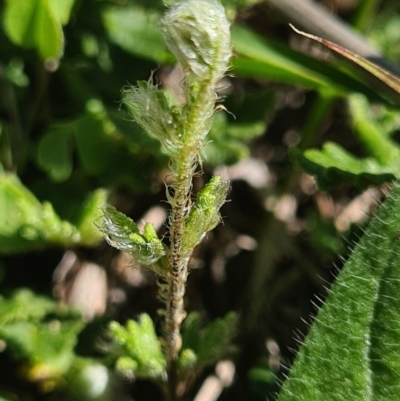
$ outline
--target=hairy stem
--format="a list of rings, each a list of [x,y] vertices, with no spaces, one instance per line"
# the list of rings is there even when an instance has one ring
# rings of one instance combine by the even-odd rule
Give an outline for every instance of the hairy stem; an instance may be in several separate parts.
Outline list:
[[[166,344],[166,352],[168,367],[168,376],[170,400],[175,400],[177,376],[177,361],[182,342],[180,332],[182,322],[185,317],[184,304],[185,287],[188,274],[188,263],[193,250],[187,250],[182,247],[182,242],[186,229],[186,223],[191,207],[191,194],[193,174],[197,164],[202,144],[201,138],[196,131],[196,127],[202,126],[199,121],[208,117],[204,110],[203,98],[207,96],[208,83],[204,83],[198,91],[195,103],[188,105],[190,109],[182,135],[182,145],[172,166],[173,183],[172,188],[174,192],[170,200],[171,206],[171,212],[169,220],[170,242],[170,264],[171,274],[169,286],[169,297],[167,301],[164,329]],[[209,111],[212,115],[213,108]]]
[[[190,199],[191,181],[192,177],[191,170],[187,171],[185,167],[180,165],[175,177],[175,181],[173,187],[175,191],[173,198],[170,219],[170,232],[171,246],[170,259],[171,277],[169,294],[170,298],[167,302],[167,314],[165,324],[165,328],[167,348],[167,357],[169,362],[177,359],[181,344],[179,331],[181,323],[184,317],[183,306],[183,298],[185,290],[185,284],[187,276],[187,267],[190,256],[190,252],[182,252],[181,243],[185,230],[185,224],[187,216]],[[185,166],[189,166],[193,165],[193,154],[188,154],[183,161]]]

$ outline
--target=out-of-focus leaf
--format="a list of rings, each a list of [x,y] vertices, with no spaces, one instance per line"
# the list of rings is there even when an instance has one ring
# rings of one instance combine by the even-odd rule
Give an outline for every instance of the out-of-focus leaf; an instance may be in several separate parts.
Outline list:
[[[72,167],[72,160],[80,161],[73,166],[73,171],[96,176],[100,185],[105,186],[125,185],[135,192],[151,189],[153,184],[150,178],[154,172],[167,164],[167,158],[162,152],[159,142],[151,137],[135,124],[127,120],[128,116],[124,112],[112,113],[110,117],[100,101],[92,99],[87,102],[86,112],[73,121],[61,122],[51,127],[49,132],[40,139],[38,148],[37,159],[38,165],[47,172],[52,181],[63,182],[67,184],[66,179],[74,179],[74,174],[67,175]],[[68,152],[77,151],[77,158],[72,157]],[[49,196],[53,200],[55,196]],[[65,209],[66,205],[61,206]]]
[[[109,163],[116,145],[111,136],[115,131],[115,127],[107,117],[105,109],[100,101],[93,99],[87,103],[87,113],[82,117],[73,123],[73,131],[78,153],[83,166],[87,173],[96,175],[102,173],[108,168],[112,168]]]
[[[188,315],[184,321],[182,331],[182,349],[191,349],[197,351],[199,346],[200,338],[200,331],[201,327],[200,322],[200,316],[198,312],[193,312]]]
[[[201,329],[200,315],[195,312],[189,315],[184,321],[182,333],[182,350],[180,354],[179,361],[180,369],[185,370],[198,366],[202,367],[215,361],[228,351],[235,331],[235,326],[238,318],[234,312],[229,313],[222,318],[217,319],[212,322],[205,328]]]
[[[276,374],[271,367],[269,362],[267,358],[262,358],[249,370],[248,377],[249,383],[251,387],[259,396],[263,398],[268,399],[270,394],[274,399],[279,389],[279,381]]]
[[[92,116],[85,116],[78,120],[74,125],[74,136],[79,157],[86,172],[91,175],[98,175],[104,172],[108,168],[112,168],[109,163],[115,144],[111,141],[104,135],[104,131],[102,121]]]
[[[166,361],[162,352],[160,343],[156,335],[152,320],[148,315],[142,313],[138,323],[130,319],[127,323],[125,328],[116,322],[111,322],[110,329],[112,334],[117,344],[121,346],[125,354],[117,362],[117,369],[124,373],[143,377],[160,378],[165,374]]]
[[[356,54],[345,48],[327,40],[321,38],[298,30],[292,26],[292,27],[297,33],[322,44],[334,52],[356,64],[386,85],[391,91],[386,93],[390,98],[400,104],[400,78],[396,76],[372,62]]]
[[[43,59],[57,59],[61,57],[63,51],[64,39],[60,20],[56,16],[53,11],[51,0],[7,0],[4,15],[4,24],[5,30],[10,39],[18,45],[29,48],[36,48]]]
[[[99,233],[93,230],[93,233],[87,228],[88,220],[93,219],[93,222],[100,217],[100,208],[96,211],[91,208],[87,209],[87,214],[83,213],[86,217],[81,223],[84,230],[82,234],[77,227],[66,221],[61,220],[54,210],[50,203],[40,203],[28,189],[24,187],[15,175],[9,174],[4,174],[0,176],[0,253],[21,252],[43,247],[50,244],[54,244],[66,246],[77,245],[93,245],[101,240]],[[96,200],[102,200],[105,198],[100,196]]]
[[[398,60],[400,55],[400,30],[398,29],[400,22],[400,16],[396,13],[391,14],[390,16],[386,15],[379,15],[375,20],[369,32],[368,37],[372,44],[375,44],[377,48],[381,49],[383,54],[384,54],[391,60]]]
[[[29,290],[23,289],[16,291],[10,299],[0,299],[0,328],[8,324],[23,321],[39,321],[44,318],[47,314],[55,313],[57,309],[57,304],[52,300],[42,296],[38,296]]]
[[[343,95],[351,91],[355,91],[365,94],[369,98],[382,101],[378,94],[360,81],[332,67],[293,50],[288,47],[268,39],[262,38],[253,32],[243,27],[234,25],[232,28],[232,41],[235,52],[239,55],[231,60],[234,67],[234,74],[242,76],[263,78],[285,83],[289,83],[309,88],[321,90],[337,95]]]
[[[224,352],[226,352],[231,342],[235,332],[235,328],[237,321],[237,317],[234,312],[230,312],[222,318],[216,319],[207,327],[202,335],[200,340],[197,354],[199,363],[209,363],[221,357]]]
[[[85,246],[89,246],[94,245],[100,242],[103,237],[96,226],[95,223],[99,218],[101,214],[101,209],[106,205],[108,196],[108,192],[103,189],[97,189],[85,200],[81,210],[80,216],[78,218],[74,223],[79,231],[81,237],[81,241]]]
[[[44,169],[55,182],[64,181],[69,178],[72,171],[71,136],[70,130],[68,130],[66,126],[55,126],[40,140],[38,148],[38,153],[37,157],[39,166]]]
[[[381,121],[377,121],[377,117],[374,116],[373,109],[366,99],[361,95],[356,94],[349,97],[349,108],[352,118],[352,122],[357,136],[367,153],[376,159],[379,163],[392,169],[396,176],[400,176],[400,148],[399,144],[390,139],[391,132],[385,128]],[[400,117],[400,113],[397,112],[397,117]]]
[[[15,358],[24,360],[29,364],[25,368],[24,374],[31,381],[43,380],[66,373],[73,361],[74,357],[73,349],[77,341],[77,335],[82,329],[84,324],[82,320],[60,321],[56,319],[50,321],[41,323],[23,322],[13,323],[0,328],[0,338],[7,343],[8,347],[12,350]]]
[[[51,4],[53,11],[57,16],[62,25],[66,25],[68,23],[70,16],[72,10],[75,3],[75,0],[51,0]]]
[[[349,97],[349,109],[352,117],[355,134],[363,146],[366,156],[365,158],[359,158],[352,155],[337,144],[330,142],[325,143],[322,150],[308,149],[302,153],[296,148],[289,149],[289,154],[298,165],[307,172],[316,176],[318,184],[321,189],[327,189],[342,182],[349,183],[359,186],[364,186],[370,183],[380,183],[389,181],[400,177],[400,146],[390,136],[400,127],[400,113],[393,111],[387,111],[385,106],[371,107],[365,97],[359,94],[354,94]]]
[[[289,148],[289,154],[293,161],[302,169],[308,173],[316,176],[317,182],[320,189],[326,190],[333,186],[343,182],[350,183],[362,187],[371,183],[378,183],[387,182],[395,178],[393,171],[390,167],[381,165],[373,158],[358,159],[333,142],[326,142],[321,150],[313,149],[307,150],[303,153],[295,147]]]
[[[249,155],[249,149],[245,142],[255,138],[263,134],[266,128],[266,123],[261,120],[250,122],[237,123],[233,124],[229,124],[226,114],[219,113],[215,115],[211,129],[207,137],[208,142],[205,147],[203,152],[205,157],[205,162],[213,166],[224,165],[230,165],[236,163]]]
[[[399,239],[400,203],[400,188],[397,184],[368,227],[364,235],[340,273],[301,348],[291,369],[289,377],[280,393],[279,401],[300,400],[315,401],[319,400],[340,401],[350,400],[355,401],[390,401],[400,399],[400,387],[396,385],[400,380],[400,299],[398,295],[400,291],[400,243]]]
[[[162,64],[173,62],[173,58],[166,48],[163,38],[161,30],[158,24],[161,15],[156,11],[137,6],[131,5],[127,6],[109,7],[103,12],[104,24],[111,41],[113,42],[129,53],[142,57],[150,59]]]
[[[329,252],[330,255],[335,256],[339,254],[343,254],[346,250],[343,236],[340,235],[332,220],[328,220],[323,218],[319,213],[315,212],[311,212],[307,218],[309,222],[311,229],[309,230],[309,234],[312,242],[322,250]]]
[[[16,360],[24,362],[24,374],[30,381],[42,381],[65,373],[70,367],[74,358],[73,350],[77,340],[77,335],[82,329],[85,324],[78,314],[66,311],[62,311],[55,301],[34,294],[28,290],[17,291],[10,299],[0,299],[0,339],[6,343],[8,349]],[[47,317],[51,314],[52,318]]]

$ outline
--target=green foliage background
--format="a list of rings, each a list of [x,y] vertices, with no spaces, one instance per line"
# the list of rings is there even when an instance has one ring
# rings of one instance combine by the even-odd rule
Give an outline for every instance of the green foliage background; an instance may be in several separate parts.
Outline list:
[[[162,399],[161,391],[149,378],[162,375],[164,361],[160,356],[154,284],[149,277],[141,288],[115,269],[116,255],[104,245],[95,224],[108,201],[138,221],[151,206],[161,206],[169,161],[157,141],[131,122],[128,112],[120,104],[122,87],[149,78],[152,72],[163,85],[175,62],[165,46],[157,21],[166,8],[162,1],[52,0],[7,0],[0,3],[0,214],[0,400],[65,400]],[[224,105],[230,113],[217,113],[204,156],[203,169],[207,176],[222,165],[232,173],[231,201],[223,208],[224,223],[197,251],[193,271],[190,277],[187,303],[190,313],[183,330],[184,350],[180,360],[182,371],[199,370],[198,379],[188,376],[187,399],[192,399],[209,371],[200,368],[223,357],[234,358],[238,378],[230,389],[226,389],[219,399],[274,400],[287,369],[308,328],[308,318],[326,295],[325,287],[344,263],[337,257],[360,237],[359,218],[350,217],[344,227],[338,223],[340,212],[370,186],[378,191],[400,175],[400,115],[390,101],[367,81],[337,61],[329,64],[310,57],[289,44],[295,36],[264,3],[254,5],[252,0],[224,1],[224,5],[231,20],[234,56]],[[311,343],[296,363],[294,377],[309,377],[298,388],[291,383],[281,399],[313,399],[303,394],[315,391],[320,362],[309,363],[311,352],[329,360],[324,343],[313,339],[320,335],[334,347],[371,354],[365,365],[359,364],[361,377],[384,383],[374,394],[391,387],[396,378],[380,377],[384,370],[396,371],[397,356],[390,357],[387,365],[370,367],[370,361],[381,358],[387,344],[399,344],[394,303],[375,300],[397,298],[397,287],[385,285],[398,279],[386,276],[396,265],[396,248],[398,189],[347,265],[338,285],[347,288],[321,315],[336,319],[311,331]],[[84,263],[94,263],[107,277],[108,308],[92,320],[75,308],[56,301],[55,271],[66,249],[75,252],[78,262],[61,284],[67,294]],[[380,9],[377,1],[369,1],[369,10],[364,4],[338,13],[361,30],[371,24],[370,38],[393,59],[399,59],[397,2],[388,0]],[[248,160],[264,167],[262,184],[251,184],[257,170],[239,170],[239,180],[229,168]],[[376,347],[365,349],[342,342],[353,334],[359,339],[369,335],[376,339]],[[385,265],[370,278],[365,275],[366,266],[374,259]],[[133,353],[129,333],[136,333],[144,355]],[[128,340],[111,343],[107,329],[112,319],[111,331]],[[357,324],[346,315],[360,314],[365,323],[355,335]],[[340,357],[330,359],[335,368],[341,367],[340,349],[330,351]],[[287,200],[296,208],[290,213],[279,213]],[[138,372],[136,381],[121,379],[134,368]],[[358,363],[358,356],[349,355],[348,372]],[[233,309],[239,313],[239,325],[233,330]],[[381,254],[366,255],[379,241]],[[366,306],[366,312],[353,311],[351,305]],[[369,279],[378,289],[359,283]],[[233,346],[226,343],[232,334],[236,337]],[[336,337],[329,335],[344,322]],[[114,301],[121,292],[126,302]],[[359,382],[362,393],[371,390]],[[321,393],[322,399],[340,399]],[[82,291],[90,298],[90,285]],[[362,330],[372,324],[372,332]]]

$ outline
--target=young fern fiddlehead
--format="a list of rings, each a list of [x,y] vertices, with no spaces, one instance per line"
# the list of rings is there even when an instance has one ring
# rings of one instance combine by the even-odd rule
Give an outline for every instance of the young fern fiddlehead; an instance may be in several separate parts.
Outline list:
[[[204,237],[206,232],[212,230],[220,221],[219,210],[225,200],[229,184],[220,177],[215,177],[200,191],[194,203],[191,198],[192,179],[199,162],[205,138],[210,129],[218,98],[216,91],[217,85],[227,70],[231,55],[230,34],[230,27],[223,8],[217,0],[183,0],[175,3],[161,20],[161,27],[168,47],[180,63],[185,75],[183,86],[187,103],[182,106],[171,106],[163,91],[151,82],[139,82],[137,86],[124,90],[124,101],[130,109],[134,120],[163,144],[171,159],[170,165],[172,182],[167,188],[167,197],[171,207],[169,218],[170,247],[168,248],[152,234],[140,233],[135,224],[112,208],[106,208],[101,229],[109,243],[117,248],[130,252],[135,260],[154,271],[160,279],[160,296],[165,303],[165,311],[163,336],[165,343],[164,350],[167,362],[168,379],[173,392],[179,353],[181,346],[180,326],[185,316],[183,301],[188,273],[188,263],[194,248]],[[152,227],[148,226],[146,231],[153,233]]]

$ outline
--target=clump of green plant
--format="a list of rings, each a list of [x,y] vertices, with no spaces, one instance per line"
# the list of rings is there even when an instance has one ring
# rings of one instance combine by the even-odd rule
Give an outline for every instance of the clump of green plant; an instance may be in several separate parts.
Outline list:
[[[125,354],[117,363],[120,369],[144,376],[156,378],[169,384],[169,399],[175,399],[176,385],[180,370],[194,366],[199,359],[194,345],[182,350],[181,326],[186,314],[183,302],[188,271],[188,263],[194,249],[202,240],[221,220],[219,210],[224,203],[230,184],[217,175],[197,194],[196,200],[192,200],[192,179],[201,164],[201,154],[206,136],[210,130],[218,99],[216,92],[217,85],[228,69],[231,54],[230,27],[223,8],[216,0],[186,0],[175,3],[160,21],[166,43],[181,65],[185,78],[182,84],[186,99],[185,105],[172,104],[163,91],[150,80],[124,90],[124,102],[128,106],[135,121],[161,142],[170,158],[170,171],[172,182],[166,186],[167,199],[171,207],[168,223],[169,231],[169,246],[160,240],[152,224],[147,223],[141,233],[133,221],[112,207],[105,207],[101,230],[109,243],[116,248],[131,254],[135,262],[153,271],[158,278],[160,299],[164,305],[162,312],[163,319],[162,340],[158,341],[151,321],[146,315],[142,316],[139,323],[129,322],[125,328],[113,322],[111,329],[117,342],[125,349]],[[227,328],[233,325],[232,315],[207,330],[227,332]],[[203,363],[214,359],[226,344],[212,344],[212,351]],[[202,339],[211,340],[206,331],[197,341],[199,349],[203,348]],[[221,342],[215,332],[212,337],[214,343]]]

